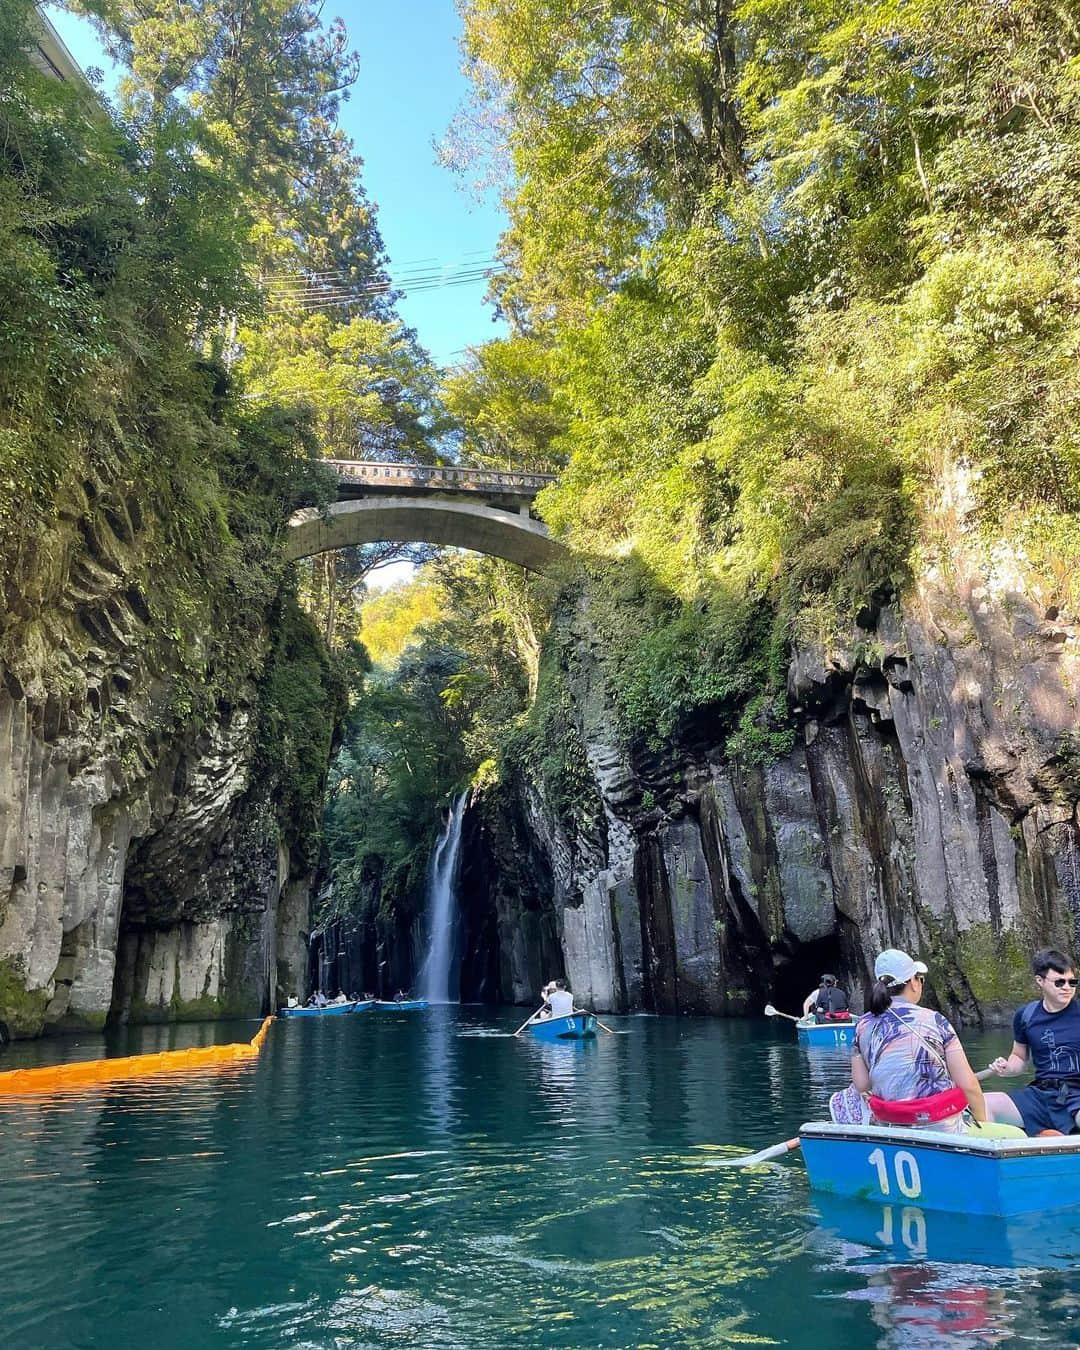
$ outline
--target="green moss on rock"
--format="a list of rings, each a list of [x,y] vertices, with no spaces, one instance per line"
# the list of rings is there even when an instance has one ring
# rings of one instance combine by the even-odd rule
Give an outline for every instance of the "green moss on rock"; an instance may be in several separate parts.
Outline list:
[[[109,1015],[104,1011],[73,1012],[69,1010],[60,1018],[48,1025],[45,1029],[47,1034],[58,1033],[101,1032],[105,1029]]]
[[[0,959],[0,1019],[6,1023],[11,1034],[16,1037],[32,1037],[40,1034],[44,1025],[45,1013],[49,1000],[47,992],[42,989],[27,990],[26,985],[26,974],[21,962],[11,957]]]
[[[1031,998],[1034,992],[1030,964],[1031,953],[1023,947],[1015,930],[996,935],[989,923],[973,926],[957,934],[954,959],[965,977],[973,995],[983,1011],[1013,1009]]]

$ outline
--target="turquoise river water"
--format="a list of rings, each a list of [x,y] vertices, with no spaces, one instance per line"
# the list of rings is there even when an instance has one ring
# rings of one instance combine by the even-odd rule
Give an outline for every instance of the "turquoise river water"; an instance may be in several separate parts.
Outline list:
[[[710,1164],[791,1135],[847,1077],[845,1055],[799,1049],[791,1024],[638,1017],[609,1020],[618,1033],[580,1046],[544,1046],[508,1036],[524,1013],[469,1007],[276,1023],[255,1066],[124,1084],[40,1099],[0,1098],[0,1344],[24,1347],[603,1347],[773,1345],[814,1348],[992,1345],[1075,1346],[1080,1339],[1080,1210],[1003,1225],[975,1225],[928,1211],[862,1206],[823,1209],[809,1190],[799,1158],[747,1171]],[[251,1037],[254,1023],[132,1032],[114,1052]],[[101,1042],[13,1046],[0,1068],[101,1053]],[[1006,1047],[1006,1032],[967,1038],[976,1065]]]

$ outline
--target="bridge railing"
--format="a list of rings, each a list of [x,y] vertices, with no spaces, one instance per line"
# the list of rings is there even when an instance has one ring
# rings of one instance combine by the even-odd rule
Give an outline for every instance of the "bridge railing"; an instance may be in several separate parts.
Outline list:
[[[532,495],[555,480],[555,475],[527,471],[511,470],[506,471],[445,465],[437,466],[361,461],[327,460],[326,464],[335,471],[342,482],[384,487],[425,487],[433,490],[494,491]]]

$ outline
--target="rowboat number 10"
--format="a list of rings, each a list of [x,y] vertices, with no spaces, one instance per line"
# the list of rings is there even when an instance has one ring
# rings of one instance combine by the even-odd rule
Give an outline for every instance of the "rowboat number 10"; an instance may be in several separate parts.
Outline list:
[[[917,1161],[913,1154],[905,1150],[895,1152],[893,1162],[896,1185],[902,1195],[910,1199],[918,1198],[922,1194],[921,1179]],[[891,1195],[886,1155],[881,1148],[877,1148],[868,1156],[868,1162],[876,1168],[880,1193],[884,1196]]]

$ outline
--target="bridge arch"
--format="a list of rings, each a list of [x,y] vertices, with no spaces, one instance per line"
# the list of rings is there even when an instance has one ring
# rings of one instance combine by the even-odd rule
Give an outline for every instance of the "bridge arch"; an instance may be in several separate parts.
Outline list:
[[[332,550],[373,542],[423,542],[467,549],[499,557],[537,572],[549,572],[564,553],[563,546],[550,538],[546,526],[525,514],[500,509],[480,503],[401,495],[373,497],[336,502],[323,512],[311,508],[297,512],[289,522],[288,557],[294,561]]]

